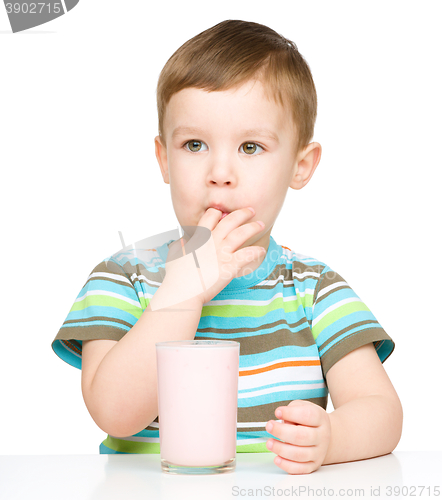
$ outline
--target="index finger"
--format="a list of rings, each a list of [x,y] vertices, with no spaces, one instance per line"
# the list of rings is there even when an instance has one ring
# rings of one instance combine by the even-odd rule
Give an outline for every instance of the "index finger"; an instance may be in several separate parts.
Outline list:
[[[316,427],[320,426],[322,422],[321,407],[309,402],[301,400],[291,402],[289,406],[284,406],[278,407],[275,411],[275,415],[286,422],[299,425],[303,425],[311,427]]]

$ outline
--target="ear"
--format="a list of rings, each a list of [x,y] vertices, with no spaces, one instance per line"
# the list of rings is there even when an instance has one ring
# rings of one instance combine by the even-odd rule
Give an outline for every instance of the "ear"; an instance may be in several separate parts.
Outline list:
[[[167,150],[166,146],[162,142],[160,135],[155,138],[155,154],[160,167],[163,179],[166,184],[169,184],[169,174],[167,156]]]
[[[322,148],[320,144],[315,142],[312,142],[298,154],[292,179],[290,185],[291,188],[296,189],[301,189],[307,184],[313,175],[314,172],[319,163],[322,152]]]

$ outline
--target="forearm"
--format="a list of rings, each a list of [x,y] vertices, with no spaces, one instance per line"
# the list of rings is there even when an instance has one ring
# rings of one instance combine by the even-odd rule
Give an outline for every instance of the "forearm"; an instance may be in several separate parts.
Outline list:
[[[393,451],[400,439],[402,428],[402,409],[399,399],[393,396],[373,395],[352,400],[338,408],[329,414],[331,425],[331,438],[328,450],[323,465],[359,460],[383,455]]]
[[[128,436],[139,432],[155,419],[158,413],[157,404],[157,379],[155,343],[163,341],[190,340],[194,338],[201,315],[202,303],[197,299],[187,300],[173,306],[173,310],[152,310],[156,295],[155,295],[137,322],[125,336],[105,355],[97,369],[90,387],[90,404],[94,408],[88,408],[97,424],[105,431],[117,437]]]

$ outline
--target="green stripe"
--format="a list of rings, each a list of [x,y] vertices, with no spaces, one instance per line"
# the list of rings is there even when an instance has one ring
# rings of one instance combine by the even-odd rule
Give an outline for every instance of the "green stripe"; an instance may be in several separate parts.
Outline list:
[[[238,445],[236,449],[237,453],[255,453],[266,452],[271,453],[271,451],[267,449],[266,444],[266,442],[259,442],[261,443],[256,443],[244,445]]]
[[[160,444],[158,443],[141,442],[122,440],[111,436],[108,436],[103,442],[103,444],[112,450],[125,453],[152,454],[160,454]],[[257,443],[242,445],[238,445],[236,448],[237,453],[251,453],[270,452],[266,446],[266,442],[260,442],[262,443]]]
[[[142,295],[143,296],[139,296],[138,298],[140,302],[141,307],[143,311],[147,308],[149,301],[147,301],[145,297]]]
[[[111,436],[108,436],[103,442],[104,445],[113,450],[125,453],[152,454],[160,454],[160,443],[144,442],[139,442],[122,440]]]
[[[315,341],[322,331],[336,321],[338,321],[348,315],[355,312],[366,311],[370,312],[369,308],[363,303],[358,301],[356,301],[344,305],[337,308],[330,312],[313,327],[313,337]]]
[[[242,317],[246,316],[251,317],[262,317],[270,312],[282,309],[287,313],[295,312],[302,306],[302,302],[298,299],[292,301],[284,302],[282,297],[278,297],[265,306],[259,306],[251,304],[244,305],[246,304],[206,305],[203,307],[201,317],[211,316],[232,318],[233,317]]]
[[[304,309],[307,308],[311,308],[313,305],[313,300],[314,294],[312,293],[305,293],[304,297],[300,297],[301,299],[301,301],[304,307]],[[294,287],[296,290],[295,284]]]
[[[88,296],[81,300],[82,301],[75,302],[70,311],[70,312],[83,310],[89,307],[93,306],[97,306],[114,307],[130,313],[139,319],[142,313],[141,309],[123,300],[117,298],[104,295],[96,295],[94,296]]]

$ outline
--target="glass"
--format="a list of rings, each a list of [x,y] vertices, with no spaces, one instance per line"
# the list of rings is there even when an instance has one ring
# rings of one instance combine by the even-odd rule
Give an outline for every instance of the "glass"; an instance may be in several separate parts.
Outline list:
[[[231,341],[217,341],[194,340],[190,341],[176,341],[156,343],[158,386],[158,403],[161,459],[162,471],[175,474],[213,474],[233,471],[236,463],[237,399],[238,395],[239,343]]]

